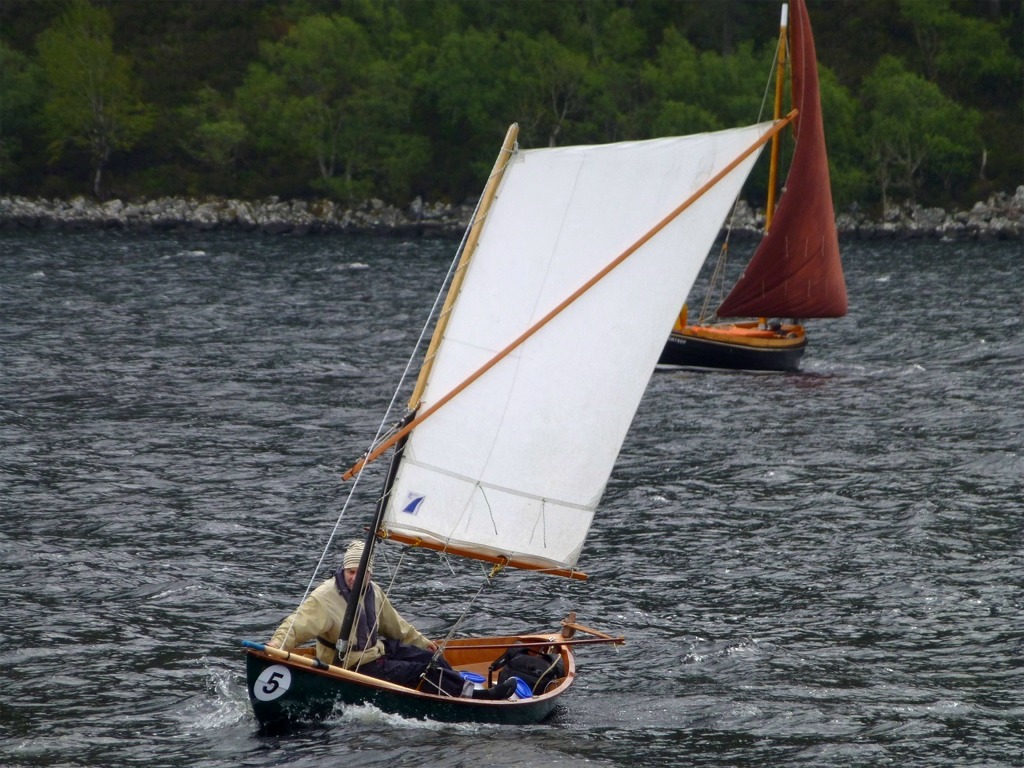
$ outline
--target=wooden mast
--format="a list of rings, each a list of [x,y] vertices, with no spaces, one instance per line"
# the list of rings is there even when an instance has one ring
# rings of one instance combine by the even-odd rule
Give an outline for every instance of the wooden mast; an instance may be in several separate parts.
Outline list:
[[[781,14],[780,29],[777,58],[777,68],[775,84],[775,95],[773,119],[777,121],[781,117],[783,88],[785,77],[787,42],[788,14],[788,4],[783,4]],[[779,135],[777,133],[772,139],[770,159],[769,176],[765,223],[765,232],[769,229],[774,213],[778,171],[780,147]]]
[[[783,86],[785,77],[788,19],[788,4],[784,3],[781,10],[780,30],[777,52],[777,68],[775,80],[775,91],[773,113],[773,120],[777,122],[781,118]],[[779,133],[774,133],[771,142],[770,159],[765,220],[765,232],[767,232],[774,215],[780,148]],[[685,302],[673,328],[673,333],[681,334],[686,332],[688,321],[688,307]],[[704,325],[704,309],[702,308],[697,324]],[[761,317],[758,323],[764,326],[767,322],[767,318]],[[712,286],[714,286],[716,278],[712,278]],[[727,240],[722,250],[728,247]]]
[[[777,53],[777,66],[775,82],[775,91],[773,119],[778,120],[781,114],[782,99],[785,76],[787,41],[788,13],[788,4],[783,3],[781,13],[779,39]],[[769,230],[774,215],[780,148],[780,138],[777,133],[772,139],[770,154],[769,176],[765,217],[765,234]],[[759,327],[767,327],[767,317],[759,317]]]
[[[479,207],[455,272],[427,350],[412,394],[408,406],[408,411],[414,411],[418,408],[436,352],[445,331],[452,307],[461,287],[466,270],[478,243],[483,224],[496,193],[505,169],[514,149],[518,134],[519,126],[513,123],[508,130],[503,144],[484,190]]]

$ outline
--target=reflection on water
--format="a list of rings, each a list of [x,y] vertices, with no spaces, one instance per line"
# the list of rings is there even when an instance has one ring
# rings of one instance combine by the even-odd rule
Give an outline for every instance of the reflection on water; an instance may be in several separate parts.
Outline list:
[[[245,694],[240,638],[263,639],[300,598],[345,498],[340,477],[375,432],[454,249],[454,243],[340,238],[276,239],[237,235],[5,234],[0,262],[0,586],[4,609],[0,763],[29,766],[289,764],[576,766],[789,765],[1011,766],[1019,762],[1024,715],[1021,704],[1022,548],[1022,359],[1018,245],[845,243],[852,313],[842,320],[813,322],[802,374],[775,376],[680,372],[654,375],[611,481],[581,564],[592,578],[584,584],[511,573],[475,601],[466,631],[542,629],[574,609],[584,623],[627,635],[626,647],[582,649],[579,680],[550,723],[528,729],[407,722],[366,708],[339,712],[332,722],[274,740],[258,735]],[[426,633],[443,633],[481,583],[479,568],[420,553],[402,565],[418,574],[395,598]],[[378,477],[372,476],[342,523],[342,541],[361,529]],[[382,559],[383,575],[398,563],[392,552]]]

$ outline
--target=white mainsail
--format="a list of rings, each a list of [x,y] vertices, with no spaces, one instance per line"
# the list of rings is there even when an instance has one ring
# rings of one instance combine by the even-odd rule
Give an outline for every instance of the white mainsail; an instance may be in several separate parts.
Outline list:
[[[383,521],[387,531],[488,557],[505,557],[538,567],[574,568],[617,456],[673,322],[760,150],[751,153],[720,181],[565,310],[410,433]],[[439,346],[421,399],[424,407],[439,400],[636,242],[770,130],[770,123],[700,135],[601,145],[516,151],[506,170]]]

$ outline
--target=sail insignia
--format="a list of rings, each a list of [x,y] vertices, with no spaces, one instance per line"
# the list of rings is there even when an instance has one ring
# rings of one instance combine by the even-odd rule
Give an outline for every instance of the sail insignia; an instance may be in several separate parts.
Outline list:
[[[418,511],[420,506],[424,501],[426,497],[423,494],[409,493],[406,502],[401,508],[402,513],[415,516]]]

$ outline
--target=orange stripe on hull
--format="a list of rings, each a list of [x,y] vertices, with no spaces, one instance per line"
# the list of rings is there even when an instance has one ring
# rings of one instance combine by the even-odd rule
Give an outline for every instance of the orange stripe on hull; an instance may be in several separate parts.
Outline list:
[[[720,324],[704,326],[686,326],[678,335],[697,338],[729,344],[761,348],[796,348],[806,343],[803,326],[784,324],[780,331],[758,329],[756,323],[737,323],[735,324]]]

